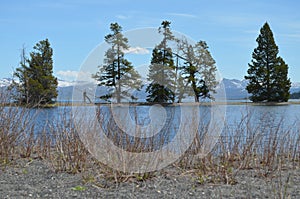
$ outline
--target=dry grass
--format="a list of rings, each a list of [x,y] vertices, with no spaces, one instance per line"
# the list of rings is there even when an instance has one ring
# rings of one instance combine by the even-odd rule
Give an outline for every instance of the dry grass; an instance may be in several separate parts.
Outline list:
[[[208,154],[203,157],[199,156],[197,153],[203,144],[203,138],[206,134],[207,126],[202,126],[193,143],[187,151],[172,165],[184,175],[192,173],[199,184],[212,183],[217,184],[221,183],[229,184],[233,184],[237,183],[236,175],[239,171],[251,169],[256,171],[263,178],[271,178],[279,173],[286,168],[299,168],[300,164],[300,147],[299,121],[295,121],[294,125],[286,127],[282,117],[280,121],[270,120],[266,123],[263,119],[261,123],[253,124],[252,120],[253,114],[244,115],[235,125],[225,125],[225,130],[214,147]],[[95,173],[89,175],[85,175],[84,181],[97,184],[97,175],[117,183],[134,180],[135,181],[142,181],[150,179],[159,174],[156,171],[136,173],[115,170],[93,158],[85,147],[87,143],[83,143],[77,128],[71,121],[74,116],[67,109],[60,115],[59,120],[49,122],[44,130],[37,135],[34,133],[35,125],[34,120],[36,116],[31,110],[24,107],[12,107],[1,104],[0,109],[0,164],[3,168],[18,158],[26,158],[39,157],[50,163],[51,167],[58,172],[76,173],[86,171]],[[106,125],[107,133],[107,137],[117,146],[122,146],[125,151],[129,151],[135,153],[151,151],[164,145],[166,141],[164,136],[146,139],[137,139],[122,133],[113,121],[113,118],[106,119],[98,117],[100,125]],[[275,186],[277,191],[276,194],[279,198],[285,198],[287,195],[285,186],[289,183],[289,179],[283,179]],[[136,129],[140,136],[143,132],[139,129]],[[266,118],[268,115],[263,115],[261,119]]]
[[[13,107],[0,106],[0,165],[5,166],[15,159],[20,157],[24,158],[25,157],[30,157],[33,151],[35,145],[34,128],[35,127],[33,122],[36,115],[33,114],[25,107],[17,109]]]
[[[262,178],[267,179],[279,178],[276,184],[271,184],[274,188],[274,198],[288,198],[287,188],[290,181],[289,177],[283,179],[281,175],[283,170],[294,169],[299,168],[300,159],[299,141],[300,139],[299,130],[300,132],[298,120],[292,126],[285,126],[284,118],[277,120],[271,120],[266,121],[266,118],[271,118],[267,114],[257,118],[260,123],[253,124],[253,114],[249,113],[234,125],[226,125],[225,130],[213,150],[206,156],[193,161],[189,161],[195,158],[194,153],[186,153],[184,157],[177,164],[186,170],[185,173],[192,173],[196,176],[196,180],[201,184],[207,183],[220,184],[233,184],[237,183],[236,175],[243,170],[255,170],[257,175]],[[201,141],[195,140],[194,145]]]

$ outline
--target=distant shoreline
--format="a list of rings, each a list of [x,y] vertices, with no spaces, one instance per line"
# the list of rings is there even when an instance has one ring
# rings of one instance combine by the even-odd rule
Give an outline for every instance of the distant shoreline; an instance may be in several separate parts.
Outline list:
[[[150,106],[154,105],[169,106],[180,106],[187,105],[185,106],[200,105],[206,106],[215,105],[241,105],[262,106],[275,106],[296,105],[300,105],[300,99],[299,101],[279,102],[253,102],[245,101],[223,100],[225,101],[220,101],[214,102],[216,101],[208,102],[202,102],[196,103],[196,102],[176,103],[157,103],[137,102],[133,102],[113,103],[86,103],[86,104],[78,102],[73,102],[75,103],[70,102],[64,103],[66,102],[59,102],[54,105],[61,106],[95,106],[93,105],[98,106],[104,105],[105,106],[111,105],[118,106],[126,105],[135,106]]]
[[[66,102],[57,102],[53,104],[45,105],[37,107],[40,108],[51,108],[63,106],[111,106],[109,105],[118,106],[147,106],[160,105],[165,107],[180,106],[203,106],[224,105],[240,105],[261,106],[279,106],[296,105],[300,105],[300,100],[295,101],[281,102],[252,102],[248,101],[232,100],[227,100],[222,101],[203,102],[195,103],[197,102],[176,103],[157,103],[137,102],[133,102],[111,103],[94,103],[74,102],[70,101]],[[20,105],[13,103],[0,103],[1,108],[2,107],[7,107],[11,106],[16,107],[26,107],[26,105]]]

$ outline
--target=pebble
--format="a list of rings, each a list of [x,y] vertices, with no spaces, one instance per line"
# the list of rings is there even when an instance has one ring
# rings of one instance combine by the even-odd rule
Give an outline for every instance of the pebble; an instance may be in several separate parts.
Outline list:
[[[234,198],[238,197],[267,198],[276,198],[280,193],[279,185],[280,179],[267,180],[254,175],[256,171],[252,170],[243,171],[239,176],[239,172],[236,177],[237,185],[226,185],[221,183],[213,185],[211,184],[198,184],[192,176],[175,175],[173,179],[172,176],[166,178],[162,176],[156,176],[143,182],[143,187],[139,184],[135,185],[133,181],[119,184],[109,183],[108,187],[102,188],[91,183],[83,184],[82,174],[77,174],[57,173],[53,171],[41,160],[34,160],[31,164],[26,167],[27,173],[22,173],[23,167],[8,167],[5,171],[0,173],[0,198],[81,198],[159,198],[163,196],[165,198]],[[300,198],[300,173],[300,169],[296,170],[286,170],[282,171],[282,182],[286,182],[287,177],[289,172],[292,172],[289,186],[287,186],[287,198]],[[75,191],[70,188],[80,185],[87,188],[82,191]],[[133,189],[134,186],[138,189]]]

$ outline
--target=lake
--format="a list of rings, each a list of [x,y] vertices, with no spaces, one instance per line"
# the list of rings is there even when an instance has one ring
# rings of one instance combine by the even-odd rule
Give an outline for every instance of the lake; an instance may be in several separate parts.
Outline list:
[[[75,127],[81,139],[87,147],[94,142],[94,146],[107,146],[107,143],[113,143],[109,147],[116,146],[124,151],[141,152],[155,152],[160,150],[166,148],[179,156],[188,149],[197,135],[204,153],[211,151],[218,141],[223,144],[217,146],[225,147],[232,150],[236,142],[242,150],[243,144],[255,139],[256,147],[257,151],[264,151],[265,147],[269,146],[274,137],[277,140],[285,139],[283,147],[297,146],[297,138],[299,138],[300,122],[299,114],[300,112],[300,105],[296,104],[273,106],[234,103],[230,105],[221,105],[209,106],[205,105],[169,106],[162,106],[158,105],[150,106],[112,106],[106,105],[96,106],[92,105],[82,106],[58,106],[53,108],[37,109],[31,109],[12,107],[5,107],[0,114],[0,126],[7,120],[15,121],[13,124],[15,129],[24,129],[23,132],[29,132],[33,130],[36,135],[45,132],[55,136],[68,136],[68,133],[73,133]],[[219,147],[215,152],[223,150]],[[91,122],[96,118],[95,122]],[[63,134],[60,132],[68,132]]]
[[[247,105],[243,104],[241,105],[218,105],[215,107],[221,108],[224,113],[226,126],[233,128],[243,120],[249,120],[249,124],[254,125],[277,125],[280,123],[287,128],[298,127],[300,119],[300,105],[294,104],[276,106],[254,105]],[[122,115],[118,116],[117,122],[119,125],[121,121],[127,121],[120,125],[127,126],[124,124],[130,124],[128,118],[133,121],[141,127],[145,126],[149,126],[152,120],[157,124],[162,126],[157,128],[166,130],[167,127],[171,127],[176,130],[178,128],[178,124],[181,112],[179,107],[157,107],[156,110],[151,110],[151,106],[142,106],[134,107],[129,107],[127,115]],[[46,126],[53,123],[68,119],[74,107],[70,106],[59,106],[54,108],[40,109],[28,109],[34,120],[36,134],[38,133]],[[210,106],[199,106],[199,115],[198,119],[200,123],[208,124],[210,120],[212,109]],[[97,109],[97,106],[76,106],[77,109],[81,109],[85,112],[91,113]],[[108,111],[107,107],[102,109],[101,113],[107,113],[102,117],[112,117]],[[212,111],[217,113],[218,109]],[[168,125],[164,125],[161,123],[168,123]],[[165,116],[168,120],[163,120]],[[163,109],[168,110],[164,113]],[[122,114],[123,111],[117,113]],[[151,119],[150,115],[154,115]],[[152,113],[148,114],[150,110]],[[166,114],[167,115],[162,115],[161,113]],[[120,109],[126,109],[122,108],[117,108]]]

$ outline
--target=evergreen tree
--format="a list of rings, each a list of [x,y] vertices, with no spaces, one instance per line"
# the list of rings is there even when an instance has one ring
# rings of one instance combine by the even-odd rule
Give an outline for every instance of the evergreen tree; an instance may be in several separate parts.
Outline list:
[[[211,95],[207,95],[207,90],[211,93],[215,93],[215,89],[218,83],[216,79],[216,73],[217,69],[215,63],[216,65],[216,63],[211,54],[208,48],[209,48],[206,42],[204,41],[200,41],[195,44],[194,50],[195,52],[195,64],[197,67],[201,76],[201,80],[199,82],[202,88],[203,93],[199,94],[202,96],[211,97]],[[204,88],[205,86],[207,89],[206,91]]]
[[[129,95],[128,90],[133,89],[137,89],[140,87],[141,81],[137,80],[141,77],[140,76],[129,61],[125,59],[125,55],[124,51],[129,49],[128,40],[122,33],[122,27],[117,23],[113,23],[109,26],[112,33],[105,36],[105,41],[112,46],[106,51],[105,55],[104,64],[99,67],[99,72],[92,76],[99,81],[99,85],[107,86],[113,88],[114,92],[111,92],[107,95],[101,97],[107,99],[115,96],[117,103],[120,103],[122,97],[134,97]]]
[[[268,23],[265,23],[261,29],[260,28],[260,33],[257,39],[258,47],[255,48],[252,54],[252,61],[247,65],[249,66],[248,73],[245,77],[249,82],[246,88],[248,92],[253,95],[249,98],[254,102],[284,102],[288,101],[290,95],[289,91],[291,84],[290,80],[288,77],[288,66],[280,56],[278,56],[278,47],[275,43],[274,39],[273,34]]]
[[[210,94],[215,92],[215,87],[217,86],[216,75],[216,70],[215,62],[210,53],[207,46],[206,42],[202,41],[198,42],[193,46],[188,43],[187,40],[181,40],[179,47],[182,54],[181,59],[186,61],[184,66],[180,68],[180,73],[185,79],[185,88],[180,90],[188,93],[193,95],[195,99],[195,102],[199,102],[199,98],[213,98]],[[179,98],[180,102],[182,95],[185,93],[180,93]],[[187,86],[191,86],[190,90]]]
[[[175,40],[173,35],[170,29],[170,21],[163,21],[159,29],[159,33],[162,33],[163,39],[160,44],[159,44],[153,49],[151,63],[149,70],[148,79],[151,83],[149,85],[146,90],[149,94],[147,97],[147,101],[150,102],[166,103],[167,102],[174,102],[175,98],[175,69],[173,57],[172,50],[168,45],[168,42]]]
[[[192,95],[194,96],[195,102],[199,102],[200,89],[198,85],[197,84],[199,81],[200,76],[199,71],[196,65],[195,64],[195,56],[193,46],[187,43],[189,42],[186,41],[183,42],[183,46],[186,46],[182,48],[182,50],[184,53],[184,58],[182,57],[186,62],[185,62],[184,66],[179,69],[181,69],[180,72],[181,76],[184,77],[186,84],[185,89],[181,90],[184,92],[188,92],[189,95],[193,94]],[[178,101],[181,102],[181,96],[185,93],[181,93],[179,98]],[[188,90],[187,87],[187,86],[190,86]]]
[[[32,106],[37,106],[42,105],[49,104],[53,103],[58,94],[57,91],[57,84],[58,86],[57,78],[53,76],[53,62],[52,58],[53,54],[53,50],[50,46],[48,39],[41,41],[34,46],[34,51],[30,53],[30,59],[27,58],[26,59],[24,49],[21,56],[22,58],[21,63],[21,67],[17,69],[13,75],[19,79],[18,90],[21,95],[17,98],[20,102],[28,104]]]

